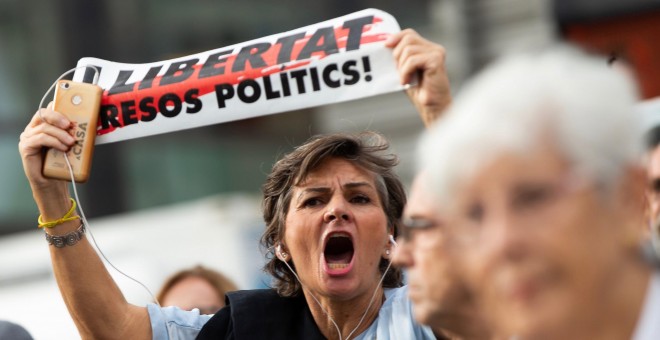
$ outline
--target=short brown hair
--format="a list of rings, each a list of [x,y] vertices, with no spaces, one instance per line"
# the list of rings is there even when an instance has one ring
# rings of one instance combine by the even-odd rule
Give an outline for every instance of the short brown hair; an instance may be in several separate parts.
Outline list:
[[[237,286],[229,279],[219,272],[199,265],[187,269],[182,270],[175,273],[166,280],[156,297],[158,302],[162,302],[172,287],[184,279],[190,277],[198,277],[203,279],[210,283],[221,299],[221,302],[227,292],[233,291],[237,290]]]
[[[301,183],[320,163],[329,158],[337,158],[347,160],[374,174],[377,190],[388,222],[388,226],[395,238],[398,234],[399,224],[406,201],[405,191],[401,182],[393,169],[398,163],[398,158],[393,154],[384,154],[390,145],[383,136],[374,132],[364,132],[357,134],[336,133],[325,135],[316,135],[275,163],[263,186],[263,215],[266,227],[261,239],[261,245],[266,251],[267,262],[263,269],[274,277],[273,286],[281,296],[294,296],[302,291],[299,283],[283,262],[279,261],[272,253],[273,249],[283,238],[286,216],[290,204],[293,187]],[[397,268],[391,268],[383,280],[383,288],[401,287],[403,283],[401,271]],[[382,274],[387,267],[388,261],[382,258],[378,267]]]

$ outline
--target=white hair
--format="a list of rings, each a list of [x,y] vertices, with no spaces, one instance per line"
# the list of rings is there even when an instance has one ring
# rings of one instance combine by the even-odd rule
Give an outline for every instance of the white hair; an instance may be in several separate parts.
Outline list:
[[[519,54],[504,58],[485,70],[465,87],[442,118],[422,136],[418,150],[418,166],[429,171],[435,195],[446,203],[453,195],[457,185],[469,178],[503,152],[523,153],[550,139],[576,170],[606,184],[616,180],[626,165],[639,163],[642,147],[641,126],[635,113],[635,105],[638,100],[636,87],[628,74],[608,66],[605,60],[590,56],[573,47],[562,45],[540,52]]]

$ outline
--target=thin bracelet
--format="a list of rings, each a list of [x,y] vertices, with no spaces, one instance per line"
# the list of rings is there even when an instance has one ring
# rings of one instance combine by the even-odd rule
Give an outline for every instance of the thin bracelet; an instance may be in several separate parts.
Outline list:
[[[81,223],[80,227],[74,231],[72,231],[63,235],[57,236],[59,235],[51,235],[45,232],[45,237],[49,245],[53,245],[57,248],[62,248],[66,246],[73,246],[79,242],[85,234],[86,230],[84,223]]]
[[[81,218],[77,215],[72,216],[75,211],[77,206],[76,201],[72,198],[70,198],[72,205],[68,212],[60,219],[48,222],[44,222],[42,219],[42,215],[39,215],[38,220],[38,228],[51,228],[68,221],[70,221]]]

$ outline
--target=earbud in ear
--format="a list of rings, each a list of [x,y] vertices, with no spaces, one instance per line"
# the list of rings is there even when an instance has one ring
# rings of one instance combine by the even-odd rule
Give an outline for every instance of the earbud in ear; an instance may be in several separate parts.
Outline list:
[[[386,260],[390,260],[390,262],[393,255],[393,250],[389,248],[387,250],[386,248],[382,255],[382,258]]]
[[[389,234],[389,240],[394,246],[398,246],[398,245],[394,238],[392,234]]]
[[[278,244],[275,249],[275,254],[277,257],[279,259],[284,262],[287,262],[288,260],[288,254],[282,250],[281,244],[278,243]]]
[[[383,258],[388,259],[390,259],[390,257],[392,253],[391,247],[386,248],[383,255]],[[388,242],[393,244],[393,246],[395,246],[397,245],[392,234],[389,234],[388,237]]]

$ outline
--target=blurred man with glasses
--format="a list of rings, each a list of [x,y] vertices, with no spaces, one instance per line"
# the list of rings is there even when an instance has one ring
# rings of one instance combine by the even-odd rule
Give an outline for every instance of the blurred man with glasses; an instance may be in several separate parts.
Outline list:
[[[491,334],[481,317],[472,293],[467,287],[464,280],[460,260],[456,255],[456,245],[447,232],[448,224],[452,222],[444,217],[435,205],[432,194],[429,190],[428,176],[427,172],[420,172],[413,181],[408,201],[403,213],[403,225],[393,259],[393,264],[406,268],[409,297],[413,303],[413,311],[417,321],[431,326],[438,338],[459,339],[491,339]]]

